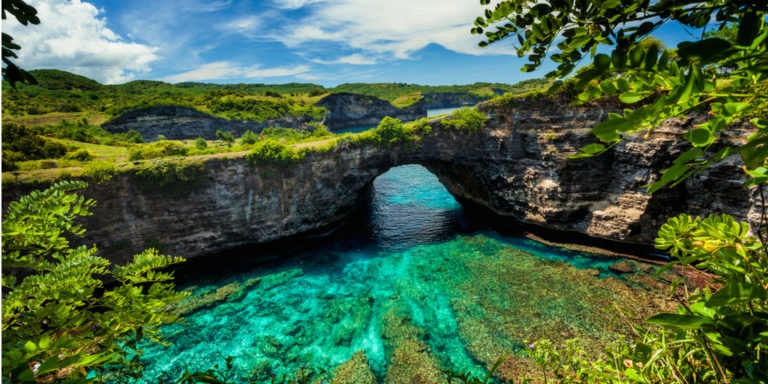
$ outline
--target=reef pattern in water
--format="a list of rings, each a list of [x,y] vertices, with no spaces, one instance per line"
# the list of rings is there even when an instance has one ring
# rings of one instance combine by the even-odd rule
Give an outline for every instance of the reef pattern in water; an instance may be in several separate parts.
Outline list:
[[[558,341],[578,336],[597,355],[604,345],[630,333],[628,325],[620,321],[611,325],[617,311],[607,310],[617,303],[642,317],[657,311],[674,308],[661,284],[652,278],[652,266],[629,262],[635,272],[616,277],[607,268],[617,260],[548,247],[526,239],[501,236],[493,232],[456,233],[462,229],[461,208],[430,173],[420,166],[397,167],[375,181],[371,241],[364,245],[336,243],[296,257],[284,263],[221,278],[210,278],[182,288],[193,294],[173,308],[185,317],[185,322],[163,328],[170,346],[144,345],[145,383],[154,383],[163,372],[176,378],[185,370],[206,370],[234,355],[233,380],[269,380],[273,375],[293,377],[303,367],[324,368],[336,383],[445,383],[445,368],[483,375],[504,352],[524,350],[529,343],[543,336]],[[503,378],[515,377],[523,369],[534,369],[524,357],[511,356],[501,365],[497,374]]]

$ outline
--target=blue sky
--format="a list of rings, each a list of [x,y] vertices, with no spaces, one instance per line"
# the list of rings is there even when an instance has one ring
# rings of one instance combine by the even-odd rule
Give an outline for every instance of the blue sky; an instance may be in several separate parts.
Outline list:
[[[19,63],[24,69],[53,68],[66,70],[93,78],[103,83],[119,83],[136,79],[160,80],[169,82],[196,81],[223,83],[267,83],[310,82],[331,86],[347,82],[397,82],[427,84],[466,84],[480,81],[513,83],[530,78],[541,77],[554,67],[550,61],[535,73],[522,73],[519,69],[526,61],[517,57],[507,42],[484,48],[477,47],[480,38],[469,33],[472,21],[483,11],[478,0],[276,0],[254,1],[224,0],[136,0],[130,1],[34,0],[29,2],[38,9],[42,25],[23,27],[13,20],[3,21],[3,31],[11,34],[22,46]],[[658,36],[671,47],[692,36],[677,26],[668,26],[659,31]]]

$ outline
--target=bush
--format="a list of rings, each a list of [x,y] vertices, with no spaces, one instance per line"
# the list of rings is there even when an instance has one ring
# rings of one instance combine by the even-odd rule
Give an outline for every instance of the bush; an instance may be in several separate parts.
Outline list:
[[[116,134],[115,133],[114,137],[121,141],[124,141],[130,143],[145,143],[144,139],[138,131],[130,130],[124,133]]]
[[[56,125],[49,125],[41,128],[41,133],[59,138],[67,139],[77,141],[91,143],[99,143],[99,137],[111,137],[111,134],[97,126],[90,125],[87,120],[83,118],[82,120],[76,121],[63,120]]]
[[[67,147],[60,143],[45,139],[39,135],[39,131],[17,124],[10,123],[2,125],[2,136],[3,152],[10,151],[15,153],[10,156],[3,156],[6,161],[20,161],[61,158],[67,151]]]
[[[241,144],[245,145],[246,144],[253,144],[255,143],[259,140],[259,136],[255,134],[249,130],[247,130],[241,137]]]
[[[157,139],[160,140],[166,140],[167,138],[166,136],[162,134],[158,134]]]
[[[207,143],[205,139],[201,137],[198,137],[195,141],[195,148],[199,150],[203,150],[207,148]]]
[[[470,133],[477,132],[483,128],[486,120],[486,115],[472,108],[462,108],[454,111],[451,115],[451,119],[445,119],[441,121],[442,125],[449,128]]]
[[[301,133],[292,128],[274,127],[267,127],[262,130],[261,136],[266,139],[276,140],[290,142],[294,142],[302,140],[304,137]]]
[[[86,216],[95,202],[67,192],[86,187],[84,182],[60,182],[43,191],[35,191],[10,204],[2,223],[2,283],[3,287],[2,378],[3,383],[104,382],[99,371],[109,364],[124,366],[132,375],[140,375],[141,366],[131,359],[137,354],[136,343],[144,338],[161,343],[158,326],[177,321],[177,315],[159,309],[179,301],[186,294],[176,292],[172,284],[173,274],[159,269],[185,261],[180,258],[160,255],[155,250],[148,250],[134,256],[132,262],[122,266],[111,266],[109,260],[96,256],[97,248],[84,246],[72,247],[70,241],[83,242],[81,237],[85,230],[77,223],[80,216]],[[107,285],[103,281],[106,277],[112,281]]]
[[[217,130],[215,134],[216,134],[217,139],[227,143],[228,146],[231,146],[235,139],[231,132],[226,132],[219,130]]]
[[[84,162],[89,161],[93,159],[93,155],[88,150],[84,148],[81,148],[73,152],[71,152],[65,155],[64,159],[76,160]]]
[[[176,156],[186,156],[188,152],[188,148],[180,141],[158,141],[153,143],[133,146],[129,148],[129,155],[128,159],[132,161],[134,160],[149,159]]]
[[[202,177],[206,170],[206,164],[200,161],[182,161],[163,161],[138,169],[134,175],[134,177],[143,189],[158,190],[165,195],[174,198],[187,196],[191,191],[202,179]]]
[[[82,169],[82,175],[88,178],[93,180],[98,183],[102,183],[110,180],[117,172],[117,168],[114,163],[100,160],[94,160],[87,163]]]
[[[246,156],[246,160],[252,164],[268,164],[291,165],[305,158],[307,152],[306,150],[296,151],[291,146],[272,140],[266,140],[255,144],[253,151]]]
[[[322,95],[326,93],[327,93],[327,91],[322,89],[313,89],[313,90],[309,92],[309,96],[313,97],[316,96]]]

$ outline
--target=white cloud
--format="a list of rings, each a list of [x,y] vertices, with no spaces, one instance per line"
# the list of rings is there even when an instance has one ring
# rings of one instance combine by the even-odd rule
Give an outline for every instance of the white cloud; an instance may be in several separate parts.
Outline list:
[[[22,26],[12,18],[3,22],[3,32],[10,34],[22,48],[19,52],[18,64],[24,69],[47,68],[62,69],[93,78],[103,83],[118,83],[133,79],[137,73],[148,71],[150,63],[158,59],[155,47],[125,41],[106,26],[106,19],[98,17],[100,12],[92,4],[78,0],[67,1],[55,0],[38,0],[29,2],[37,9],[41,23],[37,25]]]
[[[463,0],[389,0],[385,1],[355,0],[336,0],[319,3],[309,9],[309,15],[271,36],[291,48],[299,48],[319,42],[335,42],[377,57],[409,58],[414,52],[431,44],[438,44],[448,49],[461,53],[477,55],[490,54],[511,54],[515,53],[508,46],[496,44],[486,48],[478,48],[479,37],[469,32],[475,17],[481,14],[484,8],[475,1]],[[303,0],[296,0],[292,3],[307,3]]]
[[[216,28],[225,32],[234,33],[239,33],[252,38],[257,36],[258,28],[263,24],[262,17],[253,15],[239,18],[220,25],[217,25]]]
[[[320,2],[324,0],[277,0],[272,3],[276,7],[286,9],[298,9],[310,4]]]
[[[311,61],[321,64],[341,64],[364,65],[372,65],[377,63],[377,59],[373,57],[370,57],[359,54],[353,54],[345,56],[339,57],[338,59],[329,61],[320,59],[315,59]]]
[[[311,67],[304,65],[299,65],[291,67],[260,68],[257,66],[243,66],[227,61],[221,61],[204,64],[195,69],[185,72],[163,78],[162,80],[174,83],[192,81],[215,80],[220,80],[238,78],[256,78],[275,77],[292,76],[297,75],[307,78],[311,76],[308,72]]]

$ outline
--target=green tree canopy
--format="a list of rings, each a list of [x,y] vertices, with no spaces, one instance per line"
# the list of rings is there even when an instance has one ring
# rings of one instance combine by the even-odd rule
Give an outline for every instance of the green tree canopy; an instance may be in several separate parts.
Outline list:
[[[576,74],[573,79],[579,103],[614,95],[632,107],[619,114],[612,113],[607,120],[595,126],[591,131],[601,142],[582,148],[581,157],[599,155],[619,143],[628,135],[642,133],[649,135],[662,121],[698,107],[710,108],[712,118],[688,131],[685,136],[693,147],[679,157],[648,190],[652,192],[668,184],[674,184],[733,153],[740,153],[752,183],[768,182],[768,169],[765,164],[768,153],[768,119],[754,110],[767,102],[765,92],[755,90],[765,87],[768,65],[766,14],[768,2],[760,0],[551,0],[544,2],[532,0],[505,0],[486,10],[483,16],[477,17],[471,32],[486,36],[479,46],[485,46],[512,37],[519,57],[527,56],[529,62],[521,69],[526,72],[538,69],[547,55],[559,65],[546,77],[564,79],[585,59],[592,61],[589,68]],[[723,36],[702,34],[700,38],[680,43],[675,50],[641,42],[663,24],[671,22],[696,30],[723,29]],[[759,128],[744,145],[712,147],[730,124],[754,115],[753,123]],[[737,25],[735,40],[723,39],[731,25]],[[601,45],[612,47],[610,54],[598,53]],[[550,89],[551,93],[564,84],[562,79]],[[481,5],[488,5],[491,0],[480,0]],[[725,73],[719,68],[730,68]]]

